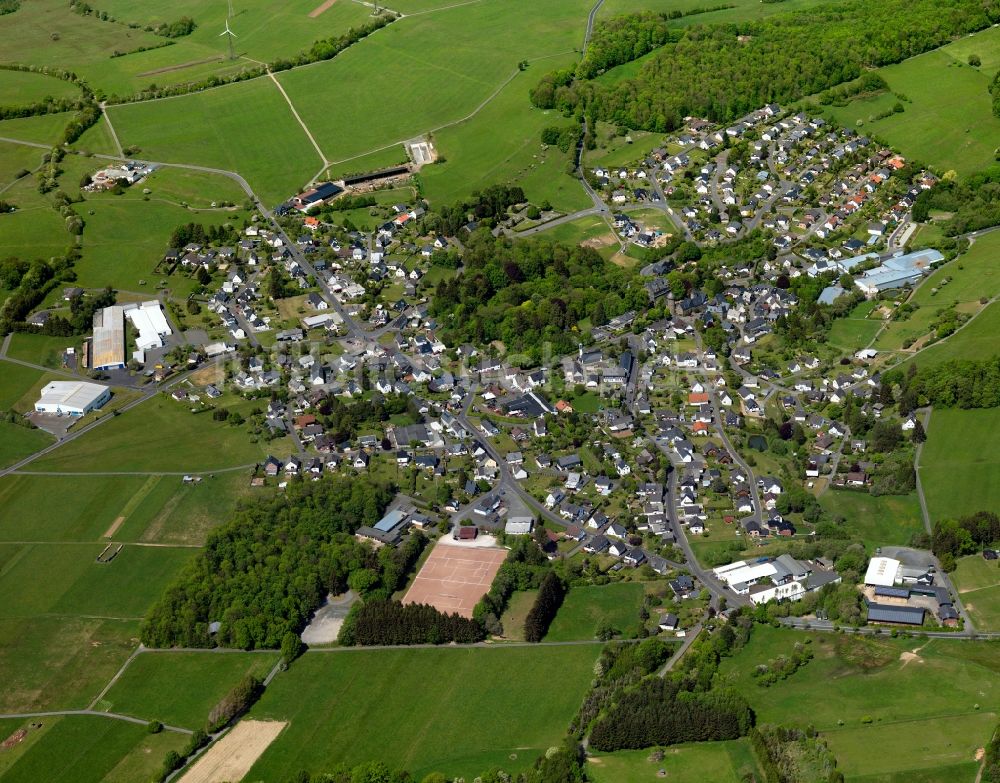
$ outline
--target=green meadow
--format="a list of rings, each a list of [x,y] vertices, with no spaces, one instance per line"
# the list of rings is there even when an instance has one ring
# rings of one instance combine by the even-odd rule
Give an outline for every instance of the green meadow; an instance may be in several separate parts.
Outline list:
[[[755,626],[750,643],[734,657],[724,660],[719,678],[746,695],[761,722],[816,727],[828,742],[850,780],[864,773],[880,775],[905,770],[919,780],[971,780],[975,775],[975,751],[986,743],[994,730],[1000,705],[1000,657],[996,643],[818,634]],[[757,665],[791,651],[795,642],[809,640],[814,657],[802,669],[772,688],[762,688],[751,674]],[[964,777],[954,778],[956,765],[961,767]]]
[[[80,543],[102,541],[106,535],[117,542],[183,545],[201,544],[210,530],[226,519],[238,501],[249,493],[248,476],[242,470],[208,477],[199,483],[183,483],[180,476],[73,476],[11,475],[0,478],[0,501],[6,513],[0,524],[0,541],[26,541]]]
[[[827,338],[829,344],[844,352],[855,352],[868,345],[875,336],[882,324],[878,318],[868,318],[875,305],[875,301],[866,301],[858,304],[847,316],[833,320]]]
[[[52,436],[42,430],[29,428],[12,422],[0,422],[0,467],[7,467],[51,444],[55,440]]]
[[[26,170],[31,172],[40,165],[44,151],[40,149],[7,142],[0,142],[0,188],[4,188],[14,183],[17,175]]]
[[[10,119],[0,121],[0,137],[40,144],[53,144],[59,141],[72,115],[67,113],[56,113],[29,117]]]
[[[892,495],[874,496],[864,492],[849,490],[829,489],[819,497],[820,504],[831,516],[845,518],[843,525],[850,536],[861,538],[869,550],[886,545],[907,545],[913,534],[923,532],[924,527],[918,499],[915,492],[905,495]]]
[[[331,161],[337,161],[429,132],[468,116],[518,71],[518,62],[569,52],[581,41],[588,6],[578,0],[556,0],[541,7],[518,0],[503,3],[489,2],[461,5],[430,14],[405,17],[330,61],[277,75],[304,120]],[[546,60],[528,68],[537,75],[549,66]],[[352,89],[355,84],[365,84],[363,92]],[[533,82],[525,79],[523,91]],[[505,126],[514,118],[506,116]]]
[[[28,734],[22,742],[0,754],[0,777],[4,782],[25,783],[79,783],[83,781],[100,781],[104,783],[128,783],[155,779],[168,752],[182,750],[188,739],[184,734],[168,732],[149,734],[144,726],[96,716],[64,716],[28,721],[0,721],[0,732],[6,737],[22,727],[28,729]]]
[[[1000,330],[1000,302],[994,302],[977,313],[973,319],[950,336],[927,347],[905,362],[915,363],[919,366],[934,365],[957,359],[979,359],[996,355],[1000,350],[997,345],[996,336]]]
[[[41,616],[92,617],[121,620],[140,620],[166,584],[194,554],[195,549],[126,545],[111,562],[101,563],[96,560],[106,545],[103,541],[90,544],[36,543],[0,543],[6,565],[0,577],[0,587],[8,598],[0,614],[6,618],[29,618]]]
[[[1000,630],[1000,568],[997,561],[987,561],[979,553],[958,559],[956,571],[950,574],[965,608],[977,630]]]
[[[588,779],[594,783],[650,783],[665,779],[675,783],[702,783],[707,780],[716,783],[743,783],[747,772],[759,775],[758,767],[748,740],[743,739],[734,741],[694,743],[677,745],[664,749],[664,758],[658,762],[650,759],[650,750],[622,751],[610,754],[596,754],[588,757],[587,768]]]
[[[0,615],[0,671],[4,671],[4,688],[0,690],[0,709],[5,713],[58,709],[84,709],[123,664],[138,643],[139,621],[77,616],[45,616],[29,617]],[[6,556],[20,550],[4,545],[0,549],[0,570],[7,566]],[[36,585],[32,584],[18,589],[35,591]]]
[[[155,273],[154,269],[168,248],[171,234],[178,226],[191,222],[200,223],[209,226],[229,223],[241,228],[246,215],[241,211],[217,210],[197,211],[185,208],[169,198],[150,198],[149,202],[137,197],[125,198],[102,194],[87,199],[80,210],[86,223],[83,241],[83,258],[74,266],[78,276],[77,285],[88,288],[108,287],[156,296],[154,289],[162,283],[174,297],[184,299],[198,284],[195,278],[176,272],[169,278]]]
[[[569,647],[364,650],[306,654],[272,682],[249,717],[289,721],[288,726],[247,775],[249,780],[282,780],[301,769],[323,771],[338,763],[355,764],[380,758],[392,767],[410,770],[416,780],[435,769],[449,776],[462,775],[468,779],[496,765],[512,771],[526,768],[546,748],[559,743],[590,682],[599,646],[586,645]]]
[[[1000,457],[996,449],[996,434],[1000,425],[1000,409],[986,409],[968,410],[935,408],[931,415],[928,437],[921,454],[919,470],[922,484],[932,521],[974,513],[983,510],[996,510],[1000,505]]]
[[[109,114],[123,145],[137,145],[145,159],[202,165],[241,173],[266,203],[275,204],[291,196],[317,172],[322,163],[276,86],[267,77],[170,99],[109,107]]]
[[[57,99],[79,97],[80,89],[72,83],[41,73],[20,71],[2,70],[0,74],[0,105],[11,106],[39,102],[48,97]]]
[[[1000,30],[991,28],[939,49],[878,70],[890,87],[891,92],[856,100],[843,107],[827,107],[827,113],[838,123],[881,138],[910,158],[931,166],[942,173],[951,170],[966,176],[993,163],[1000,132],[1000,119],[992,114],[989,82],[1000,63]],[[900,99],[896,95],[905,96],[904,111],[878,120],[871,118],[889,109]],[[981,57],[983,64],[979,69],[967,65],[967,56],[974,52]]]
[[[638,633],[641,623],[639,617],[644,592],[642,584],[621,582],[607,585],[574,587],[568,593],[545,638],[546,641],[561,641],[595,639],[601,625],[609,624],[625,637],[633,637]]]
[[[246,428],[214,421],[210,409],[195,415],[183,404],[161,394],[130,410],[33,463],[33,470],[98,472],[109,471],[209,471],[257,463],[269,452],[288,453],[288,447],[283,441],[252,443]],[[227,407],[245,415],[258,403],[245,401]]]
[[[492,184],[520,184],[529,200],[538,205],[547,200],[558,210],[569,212],[590,206],[590,200],[578,180],[564,170],[571,157],[556,148],[543,149],[540,139],[541,132],[546,126],[563,124],[567,121],[557,113],[532,107],[528,99],[528,90],[538,76],[531,68],[514,79],[473,118],[434,133],[434,144],[445,161],[424,168],[420,175],[425,195],[434,203],[452,203]],[[572,63],[572,59],[564,57],[539,62],[538,67],[552,68]]]
[[[145,652],[133,659],[121,677],[101,701],[96,709],[158,720],[169,725],[192,729],[203,728],[210,711],[244,675],[252,674],[263,679],[279,659],[279,653],[167,652]]]

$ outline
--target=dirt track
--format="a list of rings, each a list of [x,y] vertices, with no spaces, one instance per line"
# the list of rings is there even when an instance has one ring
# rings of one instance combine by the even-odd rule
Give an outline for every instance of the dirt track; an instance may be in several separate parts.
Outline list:
[[[286,722],[243,720],[224,737],[207,751],[180,779],[180,783],[234,783],[243,779],[256,761],[286,726]]]
[[[323,3],[308,14],[309,18],[315,18],[319,16],[335,4],[336,0],[326,0]]]

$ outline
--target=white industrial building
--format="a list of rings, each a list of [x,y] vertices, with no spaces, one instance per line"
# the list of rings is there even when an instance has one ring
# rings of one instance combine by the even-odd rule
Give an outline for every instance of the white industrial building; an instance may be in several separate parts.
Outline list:
[[[100,408],[111,399],[111,388],[98,384],[80,381],[52,381],[42,388],[40,397],[35,406],[36,412],[75,416],[82,416],[89,412]]]
[[[865,577],[865,585],[891,587],[899,581],[901,562],[895,559],[886,557],[874,557],[870,560]]]
[[[142,351],[163,347],[163,338],[171,334],[171,330],[168,324],[159,301],[153,300],[139,304],[127,305],[123,308],[126,316],[139,333],[136,342],[137,348]]]
[[[777,600],[796,600],[803,597],[806,593],[818,590],[827,584],[841,582],[840,575],[835,571],[821,567],[813,563],[799,561],[786,553],[775,559],[752,562],[740,561],[713,569],[713,573],[737,595],[746,596],[755,604],[762,604]]]

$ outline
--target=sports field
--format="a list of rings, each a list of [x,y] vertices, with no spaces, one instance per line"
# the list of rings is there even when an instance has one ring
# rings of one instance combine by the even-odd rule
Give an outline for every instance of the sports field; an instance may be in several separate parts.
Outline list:
[[[1000,429],[1000,409],[967,410],[935,408],[931,416],[927,439],[920,457],[920,476],[932,520],[952,518],[982,510],[995,510],[1000,507],[1000,458],[996,446],[996,434]]]
[[[666,749],[664,759],[654,762],[650,757],[651,750],[622,751],[610,754],[597,754],[589,757],[586,768],[589,780],[593,783],[651,783],[665,779],[674,783],[702,783],[707,780],[716,783],[742,783],[746,778],[745,773],[760,774],[748,740],[743,739],[733,741],[693,743],[672,746]],[[662,769],[666,774],[660,775]]]
[[[899,99],[890,93],[853,101],[844,107],[827,107],[827,112],[837,123],[883,139],[910,158],[916,159],[943,172],[954,169],[960,176],[973,173],[993,163],[1000,130],[1000,118],[993,116],[988,88],[990,80],[1000,65],[1000,30],[993,28],[962,39],[942,48],[878,70],[894,93],[905,95],[904,111],[879,120],[870,119],[892,107]],[[977,53],[984,63],[979,69],[966,64],[970,53]]]
[[[873,638],[804,633],[756,625],[749,646],[722,663],[721,678],[748,697],[760,722],[814,726],[827,738],[845,772],[887,774],[895,763],[921,780],[971,780],[975,775],[975,751],[987,742],[995,726],[1000,703],[1000,648],[996,643],[943,640]],[[815,658],[802,669],[773,688],[761,688],[751,674],[756,665],[792,651],[794,643],[809,638]],[[963,777],[956,777],[955,767],[961,767]],[[829,697],[833,687],[837,698]]]
[[[968,252],[930,274],[907,301],[917,306],[917,310],[904,320],[886,323],[886,328],[873,346],[878,350],[900,349],[905,339],[915,340],[929,332],[940,311],[953,309],[966,314],[973,314],[980,310],[980,298],[990,299],[1000,293],[1000,266],[996,263],[1000,249],[1000,233],[993,232],[976,239]]]
[[[625,582],[598,586],[571,587],[544,640],[549,641],[566,641],[596,638],[598,629],[609,624],[619,634],[627,638],[637,635],[640,625],[639,612],[642,605],[643,591],[642,584]]]
[[[446,613],[455,613],[471,619],[476,604],[489,589],[494,577],[507,556],[508,550],[503,548],[464,546],[442,539],[436,545],[424,563],[403,599],[404,604],[429,604]]]
[[[159,720],[166,724],[195,730],[205,725],[209,712],[245,674],[252,674],[263,679],[280,657],[277,653],[207,652],[165,652],[145,652],[133,659],[122,676],[95,709]]]
[[[409,770],[417,781],[435,769],[450,777],[460,775],[469,779],[495,765],[512,771],[523,769],[548,747],[559,743],[590,682],[598,645],[562,647],[370,650],[308,653],[271,684],[249,716],[257,719],[290,721],[288,727],[251,770],[248,780],[284,780],[301,769],[315,771],[330,770],[337,762],[352,765],[369,760],[383,759],[390,767]]]
[[[979,553],[960,558],[955,571],[951,576],[953,581],[961,596],[961,599],[977,630],[1000,630],[1000,568],[997,561],[987,561]]]
[[[29,721],[0,721],[0,739],[5,739],[20,729],[28,729],[24,739],[11,749],[0,752],[0,779],[17,783],[79,783],[83,782],[126,783],[151,780],[157,776],[167,752],[180,750],[187,742],[187,736],[169,732],[149,734],[144,726],[93,716],[43,717]],[[32,728],[32,723],[41,727]]]

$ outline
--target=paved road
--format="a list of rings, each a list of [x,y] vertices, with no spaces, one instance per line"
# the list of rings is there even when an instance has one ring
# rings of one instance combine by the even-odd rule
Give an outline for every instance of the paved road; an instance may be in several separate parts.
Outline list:
[[[588,17],[584,40],[582,49],[582,53],[585,54],[591,37],[596,16],[599,10],[603,4],[604,0],[597,0],[590,12]]]

